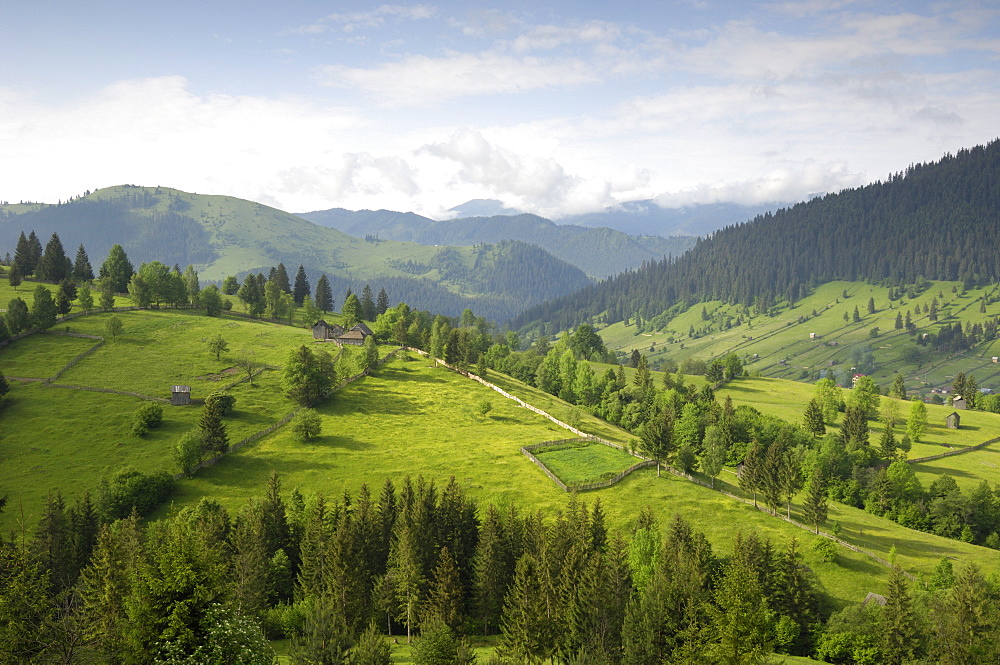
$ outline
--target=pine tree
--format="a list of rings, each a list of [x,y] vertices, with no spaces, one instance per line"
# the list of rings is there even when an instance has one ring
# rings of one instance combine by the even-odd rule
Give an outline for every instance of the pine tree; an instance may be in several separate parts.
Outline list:
[[[317,282],[315,293],[315,306],[320,309],[324,314],[334,310],[334,304],[331,290],[327,276],[323,272]]]
[[[826,482],[821,466],[817,466],[813,472],[808,485],[808,490],[803,508],[806,523],[814,525],[817,535],[820,525],[826,521],[828,512],[828,502]]]
[[[384,287],[382,287],[379,292],[376,303],[376,314],[379,315],[384,314],[389,308],[389,299]],[[512,350],[518,350],[517,348]]]
[[[506,602],[502,626],[503,636],[500,649],[502,653],[518,662],[536,662],[551,657],[554,651],[554,630],[551,607],[551,590],[546,581],[542,565],[533,554],[525,554],[517,562],[515,573]]]
[[[454,631],[458,631],[464,621],[464,614],[462,605],[463,591],[456,563],[447,546],[440,550],[437,564],[434,570],[427,601],[423,611],[423,622],[435,619],[441,621]]]
[[[855,306],[852,314],[852,318],[853,322],[860,322],[861,319],[858,307],[856,306]]]
[[[225,424],[222,420],[221,406],[218,401],[208,401],[204,407],[199,422],[199,427],[203,448],[210,453],[225,453],[228,449],[228,436]]]
[[[944,665],[964,665],[968,663],[989,663],[1000,662],[1000,615],[993,600],[996,591],[995,584],[986,579],[975,564],[968,564],[960,568],[951,589],[937,598],[932,616],[934,623],[933,656]]]
[[[901,374],[897,373],[894,377],[892,385],[890,389],[889,396],[902,400],[906,400],[907,396],[904,378]]]
[[[362,318],[367,321],[373,321],[377,313],[373,292],[370,285],[366,284],[362,291],[362,295],[360,300],[362,312]]]
[[[737,664],[762,662],[771,649],[774,614],[768,607],[766,595],[757,576],[742,562],[734,561],[727,566],[721,582],[715,593],[716,606],[710,609],[715,642],[710,649],[719,662]]]
[[[868,302],[868,307],[867,305],[868,313],[871,314],[875,314],[877,310],[876,311],[875,303],[873,297],[871,297]]]
[[[890,574],[886,595],[886,603],[883,608],[879,622],[882,661],[890,665],[901,665],[915,657],[918,638],[918,633],[916,625],[917,618],[912,606],[906,578],[901,568],[894,565]]]
[[[301,306],[305,296],[311,293],[310,285],[307,278],[303,265],[300,264],[296,276],[292,294],[296,304]],[[318,303],[322,309],[323,303]]]
[[[279,263],[275,269],[273,279],[281,292],[286,292],[291,293],[292,289],[286,268],[283,263]]]
[[[73,280],[79,284],[94,280],[94,273],[86,251],[82,243],[81,243],[78,249],[73,267],[72,276]]]
[[[26,276],[32,274],[34,269],[34,264],[32,261],[32,255],[28,240],[22,230],[16,245],[13,263],[20,267],[21,275]]]
[[[31,326],[39,328],[47,328],[52,326],[55,322],[58,314],[57,305],[49,289],[40,284],[35,287],[33,294],[33,301],[31,309]]]
[[[15,261],[11,266],[8,275],[8,281],[10,286],[16,291],[18,286],[22,283],[23,279],[22,271],[20,265]]]
[[[822,436],[826,434],[825,420],[822,408],[815,398],[809,401],[803,416],[803,427],[815,436]]]
[[[111,249],[99,272],[99,277],[110,279],[109,286],[112,293],[123,293],[127,291],[129,282],[134,273],[134,269],[125,252],[120,244],[114,244]]]
[[[31,272],[25,274],[37,274],[38,267],[42,256],[42,245],[34,230],[29,233],[27,241],[28,257],[28,263],[31,267]]]
[[[860,407],[854,406],[848,406],[845,411],[844,421],[842,427],[842,431],[846,440],[852,440],[861,445],[868,445],[869,429],[867,419],[864,412]]]
[[[54,282],[59,282],[63,279],[68,276],[69,271],[66,266],[69,262],[57,233],[53,233],[36,268],[36,274],[39,280]]]

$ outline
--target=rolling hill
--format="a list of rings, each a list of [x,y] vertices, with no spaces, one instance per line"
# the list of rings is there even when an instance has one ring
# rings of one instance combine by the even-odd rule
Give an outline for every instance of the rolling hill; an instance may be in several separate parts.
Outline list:
[[[517,240],[538,245],[553,255],[577,267],[593,278],[603,278],[640,266],[644,263],[682,254],[695,245],[695,238],[691,236],[673,236],[668,238],[652,235],[634,236],[609,228],[562,224],[531,214],[498,215],[437,221],[411,213],[400,213],[389,211],[352,211],[341,209],[301,213],[305,219],[360,237],[372,235],[392,240],[417,242],[426,245],[472,245],[510,240]]]
[[[457,316],[466,306],[491,319],[504,320],[529,305],[577,290],[590,282],[583,272],[537,248],[518,243],[480,244],[474,247],[441,248],[409,242],[363,240],[270,207],[232,197],[201,195],[160,187],[121,186],[102,189],[82,197],[53,205],[42,204],[0,206],[0,246],[12,252],[19,234],[34,230],[43,243],[55,231],[69,253],[83,242],[94,264],[100,263],[113,243],[121,243],[135,265],[152,260],[183,266],[193,263],[203,280],[217,280],[251,270],[266,270],[282,261],[290,270],[302,263],[314,281],[321,271],[330,275],[333,287],[358,290],[369,282],[376,291],[383,286],[395,301],[406,301],[415,307]]]

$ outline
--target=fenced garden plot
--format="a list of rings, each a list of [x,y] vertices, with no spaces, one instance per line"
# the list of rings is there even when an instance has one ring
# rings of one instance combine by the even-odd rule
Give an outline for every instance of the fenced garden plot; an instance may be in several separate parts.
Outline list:
[[[635,469],[652,464],[648,461],[641,461],[624,450],[587,437],[546,442],[523,447],[522,451],[565,491],[582,491],[610,486]]]

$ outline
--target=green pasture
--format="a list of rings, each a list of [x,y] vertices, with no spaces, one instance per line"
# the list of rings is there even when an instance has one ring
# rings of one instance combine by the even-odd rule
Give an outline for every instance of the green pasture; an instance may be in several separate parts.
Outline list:
[[[240,370],[233,365],[233,358],[241,348],[251,350],[260,362],[281,366],[291,349],[300,344],[313,344],[310,331],[304,329],[243,319],[220,319],[202,314],[165,310],[148,310],[115,314],[123,323],[123,330],[113,342],[109,336],[105,346],[60,377],[61,383],[125,390],[158,397],[169,397],[171,385],[191,385],[193,397],[201,397],[241,377]],[[105,335],[105,324],[111,314],[101,313],[69,321],[75,332]],[[205,342],[216,334],[221,334],[230,347],[217,361]],[[336,345],[325,345],[326,349],[336,353]]]
[[[974,350],[951,358],[915,344],[905,330],[894,330],[895,317],[938,298],[939,320],[933,323],[926,314],[911,315],[919,333],[936,333],[940,327],[957,321],[975,323],[1000,315],[1000,301],[988,304],[985,313],[980,313],[980,298],[996,289],[995,285],[962,293],[960,282],[935,282],[915,299],[888,300],[888,288],[857,282],[832,282],[819,287],[792,308],[781,307],[773,317],[717,301],[696,303],[660,327],[647,322],[640,329],[631,320],[629,327],[620,322],[599,330],[608,347],[628,354],[635,348],[646,354],[653,365],[670,358],[679,364],[688,357],[707,361],[732,352],[741,356],[750,372],[796,380],[814,377],[819,370],[833,370],[839,379],[847,378],[859,356],[871,353],[876,360],[875,379],[886,386],[898,370],[904,374],[909,390],[916,392],[949,385],[958,371],[974,374],[981,387],[1000,387],[1000,366],[989,361],[1000,353],[1000,340],[982,344]],[[743,314],[743,324],[724,331],[716,317],[736,317]],[[869,297],[875,300],[876,312],[869,315],[867,307]],[[851,315],[857,305],[861,320],[855,324]],[[875,326],[880,330],[877,337],[870,336]],[[692,326],[696,331],[694,339],[688,335]],[[850,321],[844,322],[845,311]]]
[[[598,443],[580,442],[536,450],[534,456],[566,485],[578,485],[606,480],[627,469],[641,460],[621,450]]]
[[[164,422],[142,439],[129,434],[132,415],[145,402],[134,397],[50,387],[37,383],[14,384],[0,407],[2,434],[0,440],[0,493],[9,494],[8,506],[0,515],[0,532],[5,534],[16,527],[23,511],[25,522],[29,529],[40,515],[49,490],[59,489],[70,504],[87,490],[95,493],[100,480],[125,465],[132,465],[147,472],[173,469],[172,455],[175,441],[185,431],[195,426],[200,410],[194,407],[164,407]]]
[[[53,376],[75,357],[93,347],[99,340],[50,334],[37,334],[12,342],[0,352],[0,369],[6,377],[17,377],[45,379]]]

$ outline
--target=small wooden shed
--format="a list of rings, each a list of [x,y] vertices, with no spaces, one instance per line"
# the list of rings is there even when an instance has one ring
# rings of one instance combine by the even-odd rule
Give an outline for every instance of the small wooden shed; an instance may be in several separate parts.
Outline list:
[[[951,429],[960,429],[960,416],[957,412],[953,412],[947,416],[945,420],[946,428]]]
[[[954,409],[961,410],[965,410],[967,407],[967,403],[965,399],[961,396],[955,396],[952,401],[952,405]]]
[[[335,339],[343,334],[344,330],[340,325],[327,323],[325,320],[318,320],[312,327],[313,335],[314,339],[321,340],[328,340]]]
[[[191,404],[191,387],[186,385],[173,385],[171,392],[171,405],[187,405]]]

